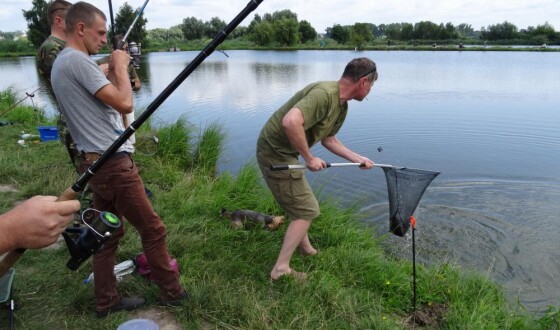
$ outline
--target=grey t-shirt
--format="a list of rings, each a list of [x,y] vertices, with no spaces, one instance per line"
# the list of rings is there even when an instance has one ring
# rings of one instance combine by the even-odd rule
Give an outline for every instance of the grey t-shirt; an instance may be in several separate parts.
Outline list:
[[[51,82],[59,105],[78,150],[82,152],[92,152],[103,153],[124,131],[124,127],[121,114],[99,100],[94,96],[100,89],[110,83],[94,60],[84,53],[75,49],[67,47],[59,53],[54,63],[51,74]],[[127,140],[117,151],[134,152],[132,144]]]

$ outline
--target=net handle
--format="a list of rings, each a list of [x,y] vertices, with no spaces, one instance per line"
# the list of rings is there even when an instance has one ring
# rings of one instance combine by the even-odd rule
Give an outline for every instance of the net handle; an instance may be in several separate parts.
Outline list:
[[[276,164],[270,166],[270,170],[273,171],[277,171],[293,169],[307,169],[306,165],[299,164],[295,165]],[[326,163],[326,168],[335,167],[358,166],[358,167],[363,166],[366,164],[364,163]],[[396,166],[386,164],[382,164],[374,163],[373,165],[374,167],[391,168],[399,168]]]

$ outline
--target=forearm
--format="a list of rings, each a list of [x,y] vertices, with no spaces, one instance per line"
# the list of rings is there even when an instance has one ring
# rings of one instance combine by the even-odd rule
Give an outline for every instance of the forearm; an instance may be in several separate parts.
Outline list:
[[[132,95],[133,97],[130,79],[127,71],[127,67],[123,65],[118,65],[112,70],[110,70],[109,79],[118,91],[121,98],[126,101],[126,103],[130,102],[132,105]]]
[[[337,139],[335,135],[330,137],[324,138],[321,142],[324,147],[331,152],[336,155],[346,159],[352,162],[360,162],[362,156],[356,153],[348,148]]]
[[[16,217],[11,210],[5,214],[0,215],[0,254],[7,252],[16,248],[16,233],[15,229],[16,221]]]

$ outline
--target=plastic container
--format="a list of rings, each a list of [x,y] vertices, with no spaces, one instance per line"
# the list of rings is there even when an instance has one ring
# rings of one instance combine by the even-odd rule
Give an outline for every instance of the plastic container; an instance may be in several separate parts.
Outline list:
[[[40,126],[36,129],[38,129],[40,136],[41,142],[52,141],[59,140],[58,131],[58,130],[56,126]]]
[[[158,330],[160,329],[158,324],[154,321],[149,319],[133,319],[127,321],[123,323],[118,326],[117,330]]]

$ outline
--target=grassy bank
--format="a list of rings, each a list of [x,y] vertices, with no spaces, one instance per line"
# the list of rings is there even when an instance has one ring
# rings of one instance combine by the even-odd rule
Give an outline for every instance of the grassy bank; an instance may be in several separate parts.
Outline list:
[[[184,121],[155,130],[146,125],[138,134],[139,141],[155,134],[161,139],[157,149],[142,146],[135,158],[147,187],[154,193],[152,203],[167,225],[169,252],[179,261],[182,282],[191,294],[191,299],[180,307],[157,307],[158,312],[172,317],[185,329],[405,329],[410,327],[411,303],[411,264],[407,261],[395,260],[385,255],[375,230],[362,227],[356,209],[340,209],[334,199],[322,203],[322,213],[310,230],[311,241],[322,251],[315,257],[293,256],[294,269],[310,272],[305,284],[287,278],[271,284],[268,274],[279,250],[287,224],[272,233],[257,227],[233,231],[228,221],[219,217],[220,209],[250,209],[269,214],[282,214],[266,188],[262,186],[258,170],[254,164],[247,164],[235,177],[227,173],[216,174],[216,164],[227,129],[213,123],[201,131]],[[113,329],[130,317],[131,313],[118,313],[101,320],[95,318],[92,286],[81,282],[92,272],[88,261],[75,273],[64,267],[69,256],[65,248],[56,250],[28,251],[16,265],[15,299],[19,306],[16,312],[16,329]],[[445,264],[429,267],[418,266],[418,307],[432,324],[426,328],[443,329],[551,329],[560,325],[560,317],[555,309],[540,319],[527,315],[515,306],[508,306],[500,287],[482,275]],[[35,135],[37,125],[52,124],[53,120],[30,108],[16,107],[4,117],[14,124],[0,127],[0,184],[16,187],[18,192],[0,193],[0,211],[6,211],[17,201],[38,194],[58,195],[73,183],[76,178],[65,151],[59,142],[17,144],[21,130]],[[127,276],[118,286],[122,294],[147,296],[148,305],[145,309],[155,308],[158,300],[158,288],[136,274]],[[133,258],[142,249],[135,229],[128,227],[117,255],[118,262]],[[0,99],[0,114],[9,106],[8,95]],[[0,324],[6,324],[7,311],[1,311]]]
[[[423,43],[416,46],[410,43],[394,43],[389,47],[386,42],[377,42],[375,43],[369,43],[363,46],[362,50],[393,51],[514,51],[547,52],[560,52],[560,48],[543,48],[538,45],[526,47],[516,47],[516,45],[471,45],[467,47],[459,49],[458,42],[451,42],[437,43],[438,47],[434,47],[429,43]],[[322,45],[317,41],[308,42],[294,46],[285,47],[280,45],[264,46],[257,46],[253,43],[247,40],[227,39],[216,49],[225,51],[232,50],[287,50],[291,51],[298,50],[355,50],[355,45],[340,44],[329,38],[328,42]],[[175,47],[181,51],[201,51],[212,39],[199,39],[190,41],[184,40],[177,43],[153,43],[148,47],[142,48],[142,52],[159,52],[168,51]],[[0,49],[0,58],[6,57],[35,56],[37,52],[28,49],[16,50],[6,50]],[[108,49],[104,48],[102,52],[107,53]]]
[[[471,45],[467,47],[459,49],[458,42],[449,42],[437,43],[437,47],[433,47],[431,42],[415,45],[411,43],[397,43],[393,42],[389,47],[386,42],[366,43],[361,50],[406,51],[491,51],[540,51],[551,52],[560,51],[560,48],[542,48],[537,45],[533,47],[515,47],[515,45]],[[340,44],[330,38],[323,46],[319,41],[313,41],[288,47],[279,45],[265,46],[257,46],[253,43],[245,40],[227,39],[217,48],[220,50],[301,50],[355,50],[355,45]],[[176,44],[155,44],[147,48],[142,51],[167,51],[174,46],[183,51],[198,51],[204,48],[211,40],[209,39],[201,39],[190,41],[182,41]]]

